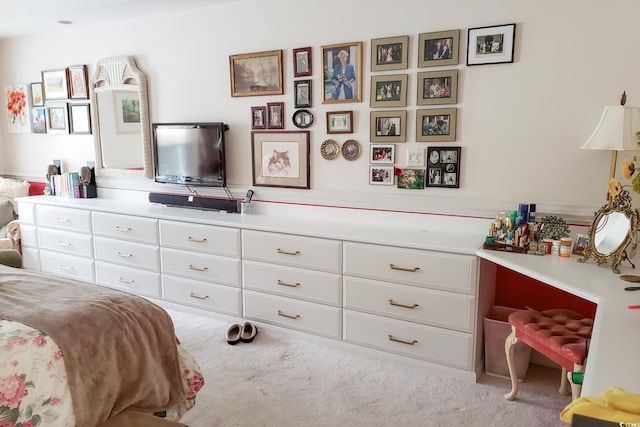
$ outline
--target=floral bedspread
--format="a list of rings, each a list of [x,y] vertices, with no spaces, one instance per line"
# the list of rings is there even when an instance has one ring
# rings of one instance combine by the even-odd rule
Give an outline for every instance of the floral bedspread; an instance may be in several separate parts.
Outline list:
[[[42,332],[20,323],[6,320],[0,320],[0,427],[31,427],[35,426],[62,427],[75,425],[71,395],[67,382],[62,351],[50,337]],[[184,350],[176,338],[184,387],[188,397],[186,401],[167,410],[166,418],[177,421],[195,404],[196,394],[204,384],[198,364],[192,356]]]

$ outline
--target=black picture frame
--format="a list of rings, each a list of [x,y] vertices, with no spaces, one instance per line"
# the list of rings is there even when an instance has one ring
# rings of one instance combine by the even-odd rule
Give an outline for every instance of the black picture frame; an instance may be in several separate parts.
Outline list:
[[[304,80],[298,80],[294,81],[294,108],[312,108],[312,85],[310,79],[306,79]]]
[[[460,171],[461,147],[449,146],[433,146],[427,148],[427,172],[426,187],[459,188],[460,184]]]
[[[514,59],[516,23],[502,25],[471,28],[468,31],[467,54],[467,66],[506,63],[512,63]]]

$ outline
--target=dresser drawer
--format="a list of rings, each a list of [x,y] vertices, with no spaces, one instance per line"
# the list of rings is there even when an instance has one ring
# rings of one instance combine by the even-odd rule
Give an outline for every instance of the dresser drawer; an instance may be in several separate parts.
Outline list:
[[[344,308],[367,312],[404,320],[454,329],[466,332],[472,332],[474,327],[475,298],[470,295],[448,292],[358,278],[344,277]]]
[[[213,255],[208,255],[172,249],[161,248],[161,261],[163,273],[169,273],[214,283],[240,287],[241,261],[237,258],[222,257]]]
[[[337,339],[341,339],[341,320],[342,310],[339,308],[278,296],[249,291],[244,291],[245,317],[263,322],[322,336]]]
[[[237,257],[241,257],[240,244],[240,229],[222,227],[166,221],[160,220],[160,237],[162,246],[228,256]]]
[[[424,360],[443,365],[470,370],[472,366],[473,335],[466,333],[439,328],[357,312],[345,310],[345,333],[344,340],[348,342]]]
[[[162,275],[163,297],[164,300],[172,302],[191,306],[206,310],[229,314],[235,316],[242,317],[242,311],[241,292],[240,288],[210,284],[173,276]]]
[[[118,239],[154,244],[158,244],[158,234],[157,219],[132,216],[99,212],[93,212],[93,223],[94,235],[99,236],[112,237]]]
[[[155,298],[161,298],[161,285],[159,272],[145,271],[113,264],[97,261],[96,264],[96,283],[98,284],[123,290],[137,294]]]
[[[87,210],[67,208],[42,205],[37,205],[37,222],[39,226],[53,228],[71,230],[75,232],[82,233],[91,234],[91,211]]]
[[[336,273],[340,273],[342,260],[341,255],[342,242],[332,240],[272,233],[242,230],[243,246],[243,258],[253,260],[318,270]]]
[[[127,265],[138,268],[146,269],[154,271],[160,271],[159,251],[159,247],[151,245],[105,238],[103,237],[95,237],[95,256],[96,260],[107,261]]]
[[[243,285],[245,289],[260,291],[316,302],[337,306],[341,306],[342,296],[341,275],[337,274],[301,269],[292,267],[261,263],[250,261],[243,261]]]
[[[40,250],[41,271],[61,276],[68,277],[84,281],[95,283],[94,276],[94,261],[91,259],[72,256],[44,250]]]
[[[79,256],[93,258],[93,237],[89,234],[85,234],[73,233],[59,230],[39,228],[38,233],[38,237],[40,248]]]
[[[476,279],[477,260],[475,256],[462,255],[410,249],[346,242],[344,246],[344,274],[348,275],[438,289],[474,294]]]
[[[37,228],[32,225],[27,225],[22,223],[22,220],[20,220],[20,227],[21,247],[31,247],[36,248],[38,247]]]

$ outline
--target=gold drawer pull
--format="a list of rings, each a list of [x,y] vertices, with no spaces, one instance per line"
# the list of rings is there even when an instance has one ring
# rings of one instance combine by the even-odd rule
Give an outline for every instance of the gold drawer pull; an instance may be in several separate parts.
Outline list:
[[[125,227],[115,226],[114,229],[118,231],[127,232],[131,231],[132,229],[129,227]]]
[[[300,251],[297,251],[297,250],[293,252],[289,251],[286,251],[279,248],[277,248],[277,253],[281,254],[292,255],[296,255],[300,254]]]
[[[411,272],[415,272],[421,269],[419,267],[407,268],[397,266],[393,264],[389,264],[390,268],[394,270],[406,271]]]
[[[57,216],[56,221],[59,222],[63,223],[66,222],[70,222],[70,220],[65,218],[58,218]]]
[[[208,267],[200,267],[202,268],[196,267],[190,264],[189,267],[189,269],[199,271],[208,271]]]
[[[63,242],[57,241],[57,245],[61,246],[65,246],[66,247],[71,246],[71,243],[67,242]]]
[[[417,307],[420,305],[418,304],[407,305],[399,303],[398,303],[391,299],[389,299],[389,301],[390,305],[395,306],[407,308],[412,309],[418,308]]]
[[[300,315],[290,315],[285,313],[280,310],[278,310],[278,315],[284,317],[290,318],[292,319],[296,319],[300,318]]]
[[[134,256],[131,254],[125,254],[118,251],[116,252],[116,256],[121,257],[129,258]]]
[[[279,285],[292,287],[296,287],[300,286],[300,283],[294,283],[296,284],[290,283],[288,283],[283,281],[279,279],[277,281],[278,286]]]
[[[202,296],[197,295],[192,292],[190,293],[190,297],[202,300],[205,300],[209,298],[209,296],[208,295]]]
[[[73,267],[69,266],[59,265],[59,268],[64,270],[71,271],[73,270]]]
[[[194,242],[198,243],[202,243],[207,242],[207,238],[197,239],[190,236],[188,236],[188,240]]]
[[[126,280],[128,279],[124,279],[120,277],[118,279],[119,283],[120,282],[128,284],[133,284],[134,282],[134,280],[130,279]]]
[[[389,340],[400,343],[409,345],[413,345],[417,343],[418,342],[417,340],[407,341],[396,338],[389,334],[388,336]]]

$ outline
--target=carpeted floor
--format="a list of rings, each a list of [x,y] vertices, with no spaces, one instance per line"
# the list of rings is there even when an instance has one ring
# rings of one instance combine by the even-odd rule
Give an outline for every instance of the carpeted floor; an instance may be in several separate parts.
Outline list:
[[[217,320],[169,310],[175,324],[177,334],[183,345],[199,361],[206,384],[198,396],[196,406],[181,420],[191,427],[234,426],[322,427],[343,426],[347,427],[470,426],[478,427],[521,426],[569,426],[559,420],[559,413],[570,401],[570,397],[558,394],[560,371],[535,365],[530,366],[525,382],[521,383],[517,401],[505,401],[503,395],[511,389],[508,380],[483,375],[476,384],[393,361],[377,359],[319,343],[261,329],[253,343],[226,344],[225,334],[229,324]]]

